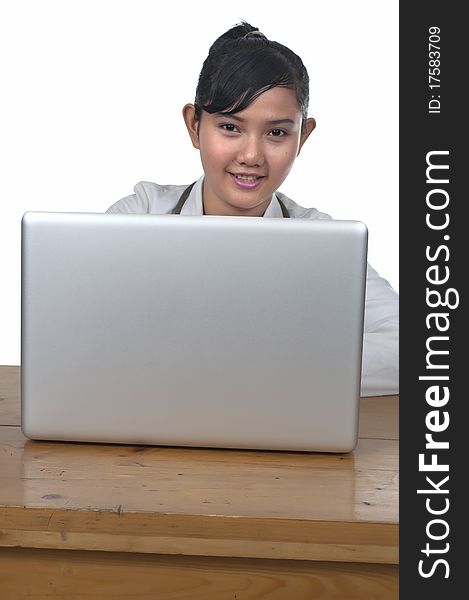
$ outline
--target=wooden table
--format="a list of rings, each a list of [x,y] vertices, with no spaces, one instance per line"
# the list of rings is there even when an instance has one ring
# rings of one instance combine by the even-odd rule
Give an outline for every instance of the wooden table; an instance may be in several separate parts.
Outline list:
[[[398,396],[389,396],[361,399],[360,441],[355,452],[343,455],[83,444],[29,441],[22,435],[19,425],[19,367],[0,367],[0,599],[35,598],[150,600],[295,599],[386,600],[398,597]]]

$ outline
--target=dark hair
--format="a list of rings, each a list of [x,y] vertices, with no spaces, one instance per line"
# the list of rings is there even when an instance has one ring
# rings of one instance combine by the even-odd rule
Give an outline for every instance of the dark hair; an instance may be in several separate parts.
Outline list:
[[[216,40],[209,49],[209,54],[203,64],[198,81],[195,102],[196,120],[200,119],[202,110],[211,113],[219,112],[227,114],[232,114],[242,111],[262,93],[274,87],[285,87],[294,89],[303,118],[301,130],[305,131],[309,100],[309,76],[301,58],[285,46],[277,42],[269,40],[256,28],[244,21],[227,31]]]

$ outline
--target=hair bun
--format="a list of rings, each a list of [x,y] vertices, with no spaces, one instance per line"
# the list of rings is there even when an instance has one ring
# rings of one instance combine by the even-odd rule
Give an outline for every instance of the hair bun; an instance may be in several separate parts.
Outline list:
[[[266,38],[266,37],[263,33],[258,30],[253,30],[255,31],[251,31],[245,34],[242,39],[254,37]]]

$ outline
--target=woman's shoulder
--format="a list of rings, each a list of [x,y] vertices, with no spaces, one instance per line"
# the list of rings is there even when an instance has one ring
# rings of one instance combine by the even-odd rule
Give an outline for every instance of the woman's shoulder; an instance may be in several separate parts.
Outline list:
[[[174,209],[182,193],[186,188],[188,184],[182,185],[163,185],[152,182],[144,181],[140,181],[134,187],[134,194],[125,197],[115,203],[107,209],[106,213],[166,214]]]
[[[322,219],[333,219],[329,214],[321,212],[315,208],[310,208],[304,207],[298,204],[293,200],[284,194],[277,191],[276,194],[277,198],[285,205],[290,216],[294,218]]]

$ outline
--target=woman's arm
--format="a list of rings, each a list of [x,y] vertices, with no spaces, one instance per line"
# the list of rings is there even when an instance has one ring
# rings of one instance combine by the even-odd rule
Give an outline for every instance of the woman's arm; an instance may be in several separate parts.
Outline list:
[[[399,296],[385,279],[381,278],[375,270],[368,265],[365,313],[363,358],[362,367],[362,379],[361,396],[399,394]]]

